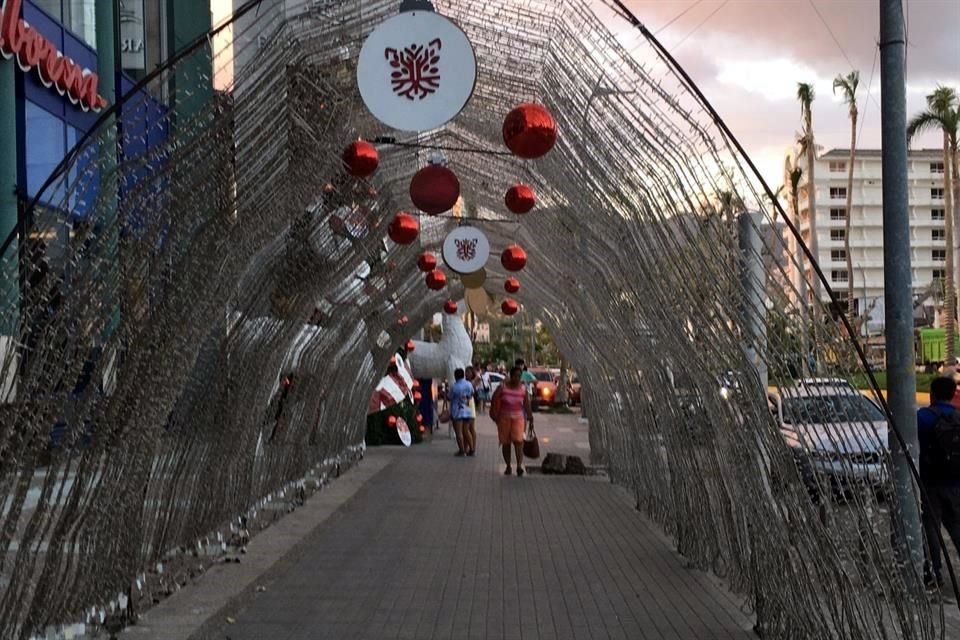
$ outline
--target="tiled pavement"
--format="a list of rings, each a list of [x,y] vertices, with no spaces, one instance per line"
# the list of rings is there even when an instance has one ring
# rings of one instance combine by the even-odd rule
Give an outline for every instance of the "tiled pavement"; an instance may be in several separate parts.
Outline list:
[[[492,422],[480,419],[480,450],[476,458],[454,458],[452,442],[441,433],[434,441],[404,450],[370,451],[370,457],[390,456],[393,460],[298,546],[194,637],[238,640],[436,638],[543,639],[588,638],[659,639],[753,638],[749,620],[738,609],[739,601],[702,573],[686,568],[662,536],[635,511],[627,497],[601,477],[504,476]],[[586,428],[573,417],[539,417],[538,430],[545,451],[561,450],[586,456]]]

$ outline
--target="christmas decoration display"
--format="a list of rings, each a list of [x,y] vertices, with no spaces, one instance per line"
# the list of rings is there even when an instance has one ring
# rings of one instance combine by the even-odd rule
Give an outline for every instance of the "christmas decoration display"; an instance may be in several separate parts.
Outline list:
[[[507,293],[514,294],[520,291],[520,283],[518,279],[512,277],[507,279],[504,284],[504,288]]]
[[[505,205],[513,214],[525,214],[532,210],[536,202],[535,194],[532,188],[524,184],[517,184],[510,187],[505,195]]]
[[[342,159],[346,170],[349,174],[358,177],[365,178],[373,174],[377,169],[379,162],[379,155],[375,147],[371,144],[362,140],[358,140],[347,146],[342,155]]]
[[[456,314],[458,310],[458,305],[456,301],[452,300],[447,300],[443,307],[444,312],[448,314]]]
[[[415,349],[415,344],[412,340],[408,340],[406,343],[405,348],[408,353],[414,351]]]
[[[546,108],[540,105],[529,103],[524,103],[514,108],[507,116],[503,125],[502,132],[504,141],[509,150],[518,157],[525,159],[535,159],[543,156],[553,148],[557,138],[557,130],[554,118]]]
[[[462,274],[460,278],[465,288],[470,289],[475,289],[483,286],[486,280],[486,269],[481,269],[475,272],[467,274]]]
[[[489,257],[490,247],[488,239],[482,231],[476,227],[464,225],[452,230],[445,238],[442,248],[442,257],[446,265],[454,272],[460,274],[474,273],[483,268]]]
[[[388,231],[389,236],[396,244],[407,245],[413,243],[417,238],[419,231],[419,223],[414,217],[404,212],[400,212],[395,216],[390,225]]]
[[[370,398],[367,415],[367,426],[365,439],[367,446],[388,445],[408,445],[422,440],[421,431],[409,429],[409,425],[414,423],[418,410],[413,398],[413,388],[416,380],[412,377],[410,363],[404,354],[404,350],[400,349],[390,360],[390,367],[385,375],[380,381]]]
[[[429,273],[435,269],[438,263],[436,257],[432,254],[428,252],[423,252],[419,258],[417,264],[419,270],[425,273]]]
[[[515,300],[508,298],[503,301],[501,305],[501,310],[503,314],[509,316],[513,315],[517,313],[519,309],[519,304]]]
[[[413,177],[410,184],[409,191],[411,200],[416,207],[427,214],[434,215],[450,210],[456,203],[460,196],[460,183],[453,171],[442,165],[433,164],[420,169]]]
[[[432,290],[438,291],[442,289],[446,286],[446,276],[442,270],[435,269],[427,274],[425,281],[428,288]]]
[[[525,252],[519,245],[514,244],[507,247],[501,254],[501,264],[507,271],[516,272],[523,269],[527,260],[527,256]]]

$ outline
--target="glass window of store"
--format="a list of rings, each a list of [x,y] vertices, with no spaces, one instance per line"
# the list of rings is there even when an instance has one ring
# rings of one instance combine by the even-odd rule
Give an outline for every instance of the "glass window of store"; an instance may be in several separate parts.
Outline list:
[[[96,49],[95,8],[96,0],[33,0],[33,4],[39,7],[86,43],[91,48]]]

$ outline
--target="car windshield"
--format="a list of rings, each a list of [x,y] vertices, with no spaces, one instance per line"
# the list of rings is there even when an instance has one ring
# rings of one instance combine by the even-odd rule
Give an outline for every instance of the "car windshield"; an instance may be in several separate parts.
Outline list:
[[[554,379],[550,372],[546,371],[541,371],[539,372],[533,372],[533,374],[538,381],[545,381],[550,382]]]
[[[814,424],[860,422],[875,422],[884,421],[885,417],[875,404],[865,397],[860,395],[821,395],[786,398],[783,405],[784,421],[790,424]]]

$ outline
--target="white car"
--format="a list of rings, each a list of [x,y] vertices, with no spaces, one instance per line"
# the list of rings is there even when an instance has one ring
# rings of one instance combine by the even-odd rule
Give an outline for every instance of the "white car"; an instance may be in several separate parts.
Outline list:
[[[495,372],[486,372],[482,374],[490,389],[491,396],[503,382],[505,378],[505,376]]]
[[[779,394],[770,394],[768,398],[771,410],[777,419],[785,442],[791,449],[806,486],[815,495],[821,487],[830,486],[836,493],[855,486],[868,486],[876,490],[884,489],[889,479],[887,465],[889,454],[887,445],[888,427],[885,415],[875,403],[844,381],[834,384],[821,383],[781,388]]]

